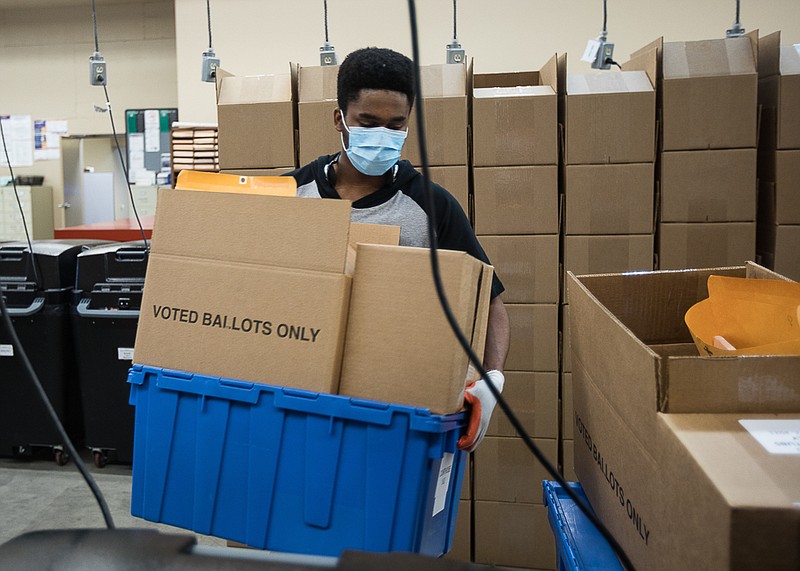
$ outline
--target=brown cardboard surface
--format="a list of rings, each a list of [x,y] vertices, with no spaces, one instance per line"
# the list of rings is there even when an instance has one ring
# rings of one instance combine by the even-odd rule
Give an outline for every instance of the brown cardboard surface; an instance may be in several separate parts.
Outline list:
[[[755,222],[721,222],[719,223],[659,223],[660,237],[658,247],[659,270],[739,265],[755,257],[756,226]]]
[[[661,156],[661,222],[730,222],[753,221],[756,215],[756,177],[757,149],[733,149],[731,150],[683,151],[664,152]]]
[[[793,45],[780,46],[780,32],[776,32],[759,39],[759,102],[764,108],[763,113],[771,115],[774,122],[774,127],[766,138],[762,133],[761,138],[767,147],[779,149],[800,149],[800,107],[796,104],[800,97],[800,55]]]
[[[305,165],[321,156],[335,153],[343,149],[340,133],[334,128],[334,111],[338,106],[338,102],[334,99],[325,101],[302,101],[298,103],[298,125],[299,165]]]
[[[292,74],[283,74],[252,76],[237,76],[221,73],[218,78],[218,94],[217,101],[219,160],[220,169],[255,169],[285,167],[296,166],[295,149],[295,130],[292,94]]]
[[[562,441],[562,476],[568,481],[579,481],[575,472],[574,457],[574,441],[570,439]]]
[[[796,281],[800,281],[800,247],[800,225],[779,225],[776,230],[776,238],[774,258],[774,270]]]
[[[559,426],[558,403],[558,374],[554,372],[522,372],[506,371],[503,396],[515,413],[530,436],[537,438],[558,439]],[[518,435],[501,409],[496,409],[486,433],[487,436],[497,436],[514,437]]]
[[[556,165],[558,160],[556,56],[554,54],[541,71],[485,74],[474,75],[473,104],[473,158],[475,166],[538,165]]]
[[[559,264],[558,257],[559,240],[558,235],[533,235],[529,236],[479,236],[479,241],[503,282],[506,289],[503,295],[504,303],[557,303],[559,299]]]
[[[490,167],[473,169],[474,181],[475,229],[478,234],[490,235],[557,234],[559,227],[558,202],[558,166],[531,166],[529,167]]]
[[[566,139],[564,163],[570,165],[581,164],[632,163],[655,162],[655,115],[656,93],[645,71],[628,71],[623,72],[601,72],[590,74],[568,74],[566,78],[565,121]]]
[[[304,67],[300,66],[298,72],[298,102],[336,100],[337,96],[337,84],[339,65],[333,65],[331,66],[316,66]]]
[[[430,177],[433,182],[443,187],[453,195],[458,201],[467,216],[470,220],[468,167],[465,165],[457,166],[437,166],[429,168]]]
[[[490,565],[507,566],[538,569],[554,569],[556,563],[554,538],[547,519],[547,508],[542,505],[477,501],[473,505],[475,517],[474,539],[475,551],[475,562]]]
[[[558,304],[506,304],[510,322],[510,348],[506,363],[506,371],[527,371],[556,372],[558,365]]]
[[[354,246],[360,243],[372,244],[399,245],[400,227],[387,225],[362,223],[350,223],[349,244]]]
[[[758,79],[755,63],[755,49],[749,37],[727,39],[664,43],[662,67],[663,150],[676,150],[740,148],[754,148],[757,142],[757,87]]]
[[[427,147],[429,164],[435,166],[466,165],[468,161],[467,146],[467,130],[468,116],[467,99],[468,87],[472,73],[471,69],[462,64],[436,64],[421,67],[421,76]],[[409,132],[403,151],[402,158],[408,159],[413,165],[421,165],[417,128],[416,109],[412,109],[409,121]]]
[[[571,371],[571,354],[569,316],[569,305],[562,303],[561,307],[560,336],[560,357],[561,371],[566,373]],[[566,290],[562,302],[567,300]]]
[[[443,558],[464,562],[471,562],[472,534],[472,502],[467,500],[462,499],[459,503],[453,542],[450,551]]]
[[[573,418],[573,382],[571,373],[562,373],[561,394],[561,416],[562,420],[561,429],[561,438],[571,440],[573,437],[573,427],[574,423]]]
[[[242,176],[280,176],[293,171],[294,167],[283,167],[279,168],[255,169],[227,169],[219,171],[222,174],[230,174]]]
[[[564,271],[572,271],[577,274],[586,274],[646,270],[651,270],[653,266],[653,257],[654,241],[652,233],[642,235],[582,236],[565,236]]]
[[[428,408],[435,413],[448,414],[461,409],[469,361],[455,338],[441,310],[431,275],[428,249],[360,244],[357,249],[358,261],[354,274],[339,393],[348,396]],[[483,264],[463,252],[440,250],[439,259],[445,291],[460,327],[471,338],[476,321],[485,321],[488,316],[488,306],[485,314],[475,316]]]
[[[460,500],[470,500],[472,497],[472,478],[473,458],[471,454],[467,459],[467,462],[465,466],[462,484]]]
[[[800,150],[767,150],[759,153],[759,163],[758,168],[760,181],[759,196],[759,223],[780,224],[800,224]],[[770,189],[764,186],[770,183]],[[766,200],[771,204],[765,204]]]
[[[649,163],[618,165],[570,165],[565,168],[566,223],[565,229],[566,233],[575,235],[646,234],[653,232],[654,216],[654,163]]]
[[[474,500],[498,501],[543,504],[541,481],[550,477],[544,467],[534,457],[520,437],[500,437],[486,436],[474,453]],[[556,469],[558,465],[558,439],[534,439],[534,442]]]

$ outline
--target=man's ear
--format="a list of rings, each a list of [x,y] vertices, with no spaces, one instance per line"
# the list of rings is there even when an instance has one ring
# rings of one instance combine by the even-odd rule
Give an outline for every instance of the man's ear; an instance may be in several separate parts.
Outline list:
[[[343,115],[342,110],[337,107],[334,111],[333,117],[334,121],[334,125],[337,131],[341,132],[344,130],[343,123],[343,119],[344,119]]]

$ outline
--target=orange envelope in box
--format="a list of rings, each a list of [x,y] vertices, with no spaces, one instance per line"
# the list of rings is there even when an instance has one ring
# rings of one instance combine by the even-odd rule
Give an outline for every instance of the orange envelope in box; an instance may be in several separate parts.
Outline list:
[[[775,280],[736,278],[711,275],[708,280],[709,297],[697,303],[686,312],[685,321],[701,355],[761,355],[800,354],[800,283]]]
[[[204,172],[188,170],[182,170],[178,176],[175,188],[179,190],[187,190],[249,194],[255,194],[275,196],[296,196],[296,183],[294,178],[290,176],[245,176]]]

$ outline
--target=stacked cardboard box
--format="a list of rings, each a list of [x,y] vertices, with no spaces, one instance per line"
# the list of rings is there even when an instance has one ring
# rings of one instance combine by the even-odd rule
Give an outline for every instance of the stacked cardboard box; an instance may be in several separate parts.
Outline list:
[[[184,169],[215,172],[219,170],[219,159],[217,130],[216,126],[187,126],[185,127],[175,127],[171,129],[171,158],[172,180],[175,181],[179,172]]]
[[[688,42],[671,42],[663,44],[660,80],[661,110],[660,195],[658,262],[661,269],[670,269],[741,264],[755,256],[757,109],[756,39],[740,37],[726,39]]]
[[[518,415],[526,429],[553,464],[558,464],[558,327],[559,269],[557,66],[555,55],[540,71],[475,75],[472,105],[474,204],[475,229],[482,245],[507,288],[503,296],[511,322],[511,348],[506,364],[505,398]],[[554,546],[542,500],[540,482],[548,477],[502,413],[498,409],[483,442],[474,455],[474,560],[478,563],[545,569],[555,568]]]
[[[764,264],[793,279],[800,280],[800,250],[797,246],[800,242],[800,49],[796,46],[780,46],[780,31],[763,38],[759,42],[759,103],[762,109],[758,168],[759,182],[758,227],[757,249]]]

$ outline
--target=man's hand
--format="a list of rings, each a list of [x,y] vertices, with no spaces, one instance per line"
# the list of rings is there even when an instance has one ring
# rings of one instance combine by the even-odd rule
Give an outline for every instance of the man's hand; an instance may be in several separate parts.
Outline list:
[[[472,453],[482,440],[487,430],[491,417],[492,412],[496,404],[496,400],[485,380],[481,379],[469,385],[465,391],[465,402],[470,405],[471,411],[466,433],[459,438],[458,445],[459,449]],[[502,392],[504,384],[504,374],[497,370],[490,370],[487,375],[499,392]]]

